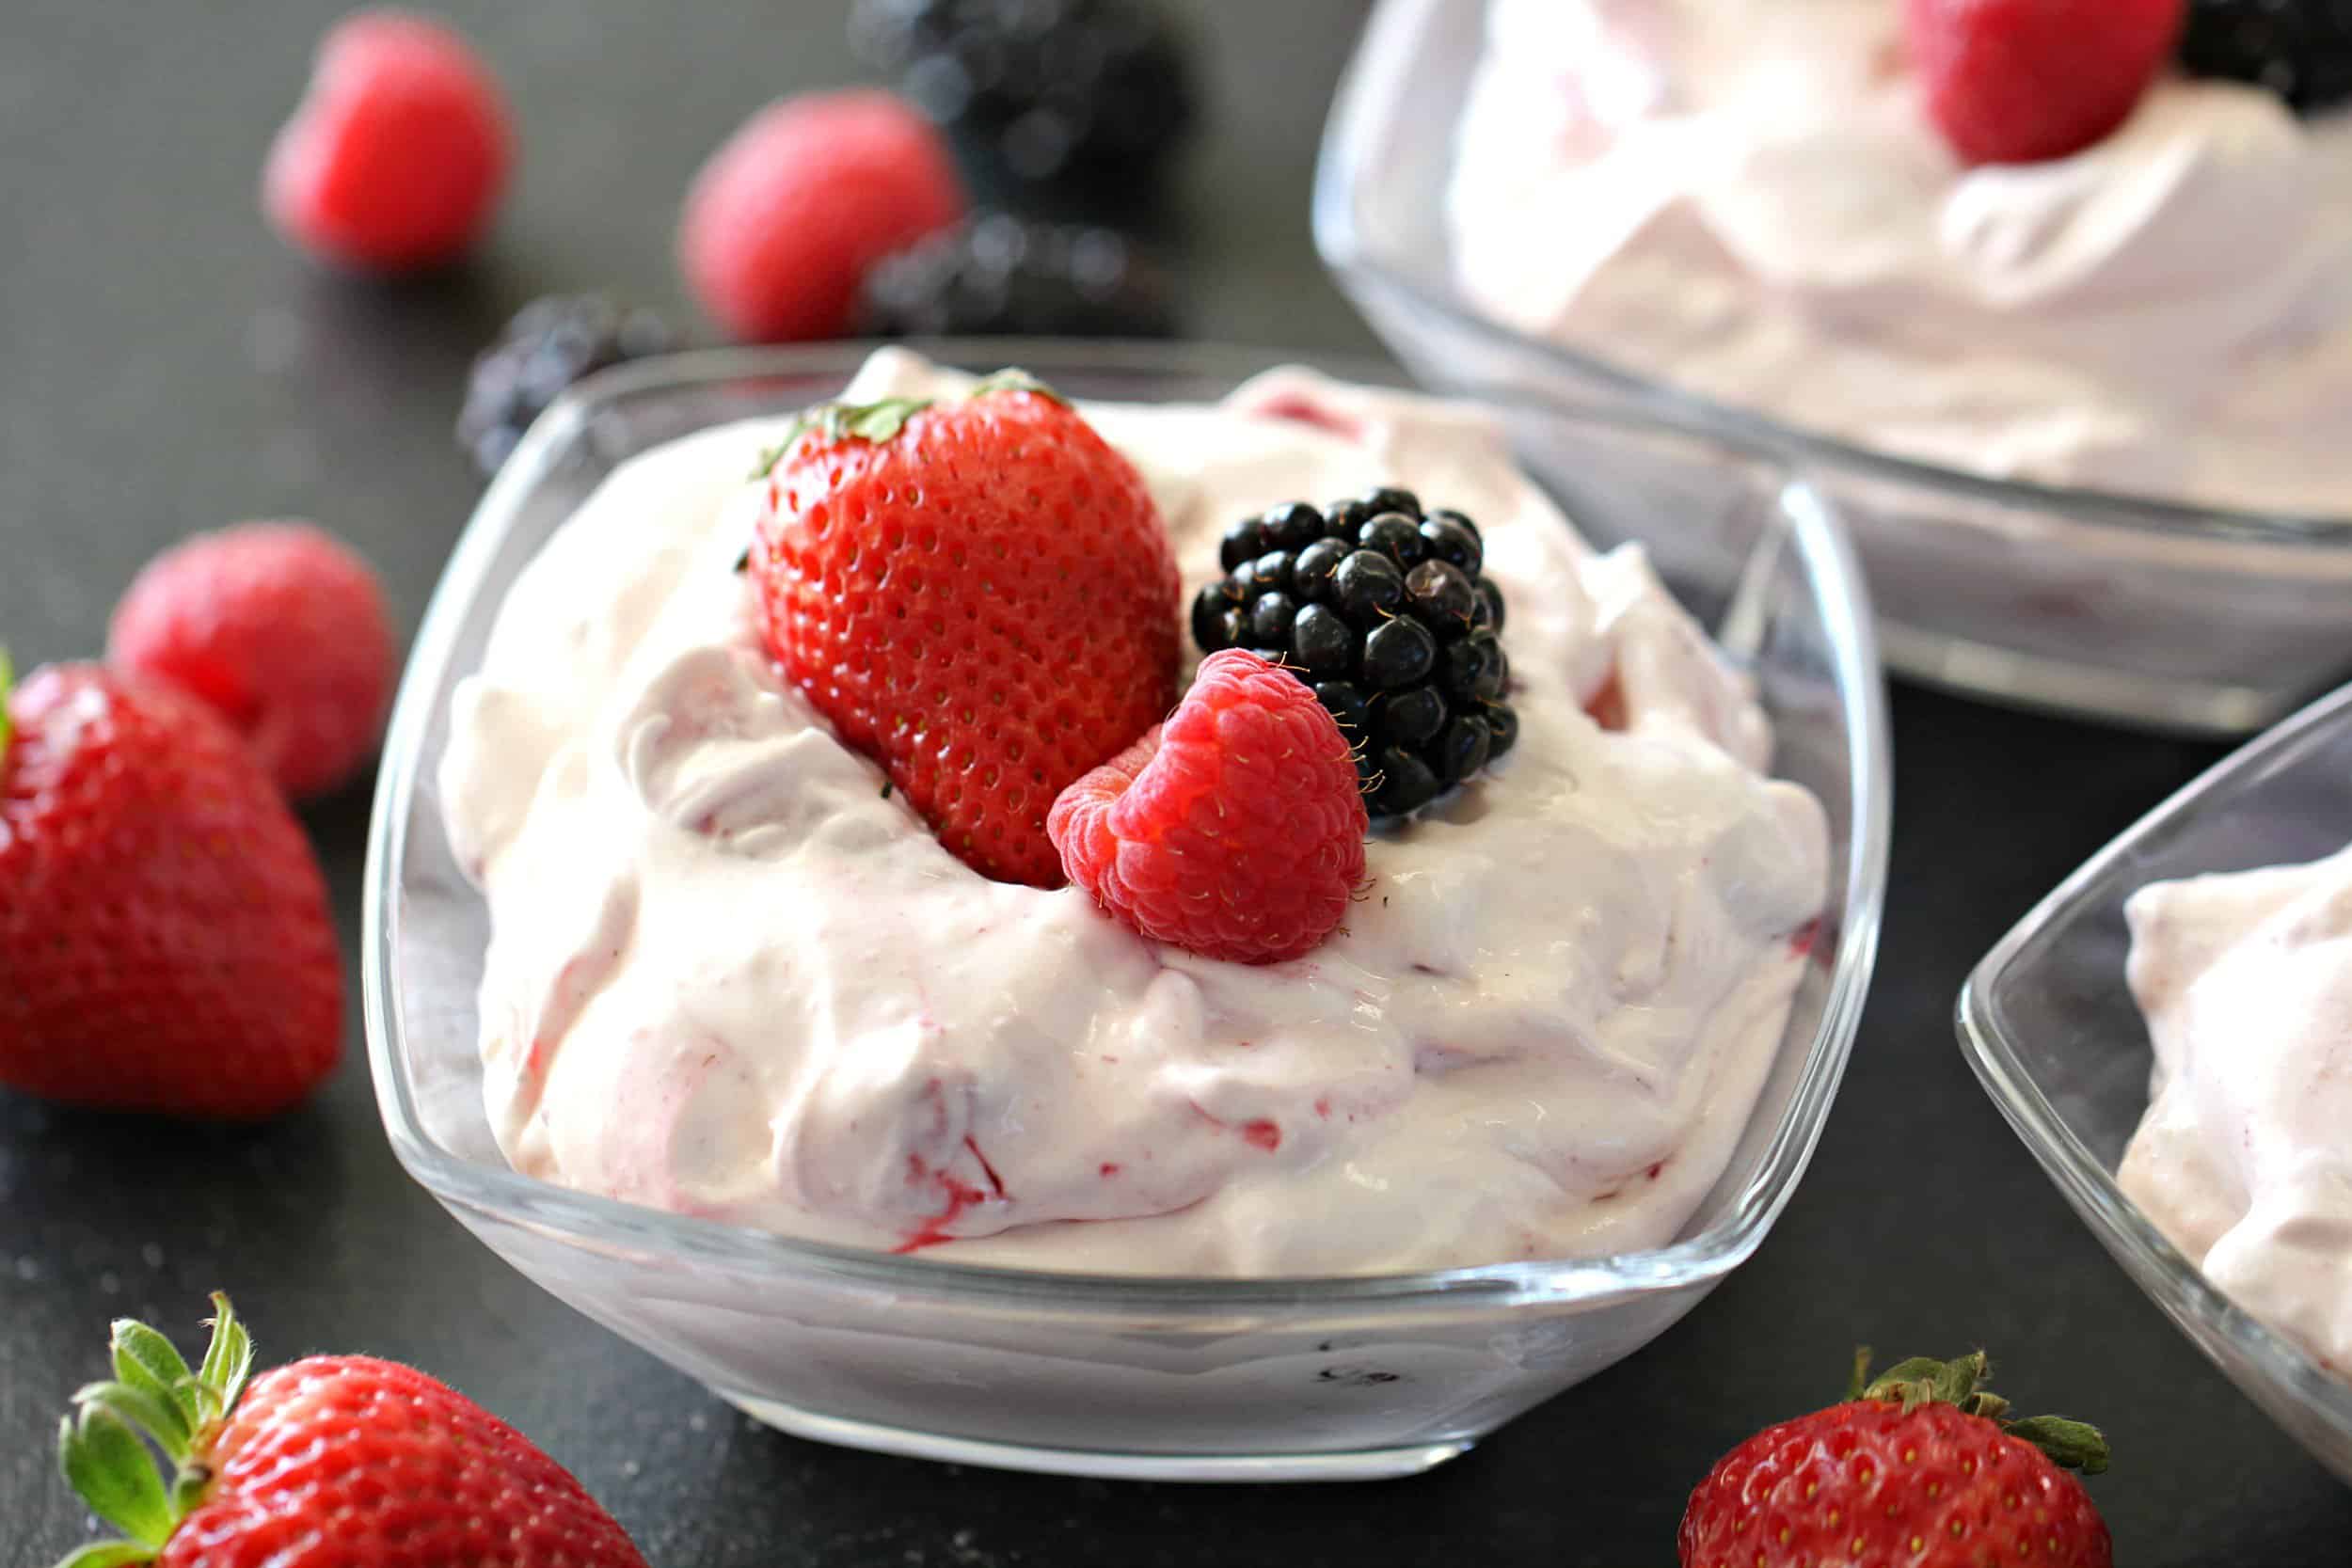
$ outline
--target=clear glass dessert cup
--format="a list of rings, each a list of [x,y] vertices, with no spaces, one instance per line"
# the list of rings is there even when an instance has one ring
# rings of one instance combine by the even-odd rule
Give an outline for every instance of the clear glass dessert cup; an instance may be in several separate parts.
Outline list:
[[[1457,0],[1383,0],[1374,13],[1332,107],[1316,177],[1313,214],[1317,247],[1343,288],[1400,358],[1431,387],[1483,397],[1521,394],[1545,404],[1639,410],[1659,420],[1788,450],[1844,515],[1870,579],[1889,667],[1927,681],[2002,700],[2195,733],[2243,734],[2262,727],[2352,671],[2352,515],[2299,518],[2213,510],[2081,490],[1989,479],[1804,433],[1756,413],[1709,401],[1490,319],[1456,285],[1445,212],[1456,135],[1483,44],[1486,6]],[[1646,541],[1662,568],[1718,583],[1730,581],[1740,561],[1719,542],[1677,527],[1671,503]],[[1522,432],[1521,457],[1545,479],[1576,472],[1585,452],[1536,445]],[[1661,464],[1640,478],[1668,503],[1707,481]]]
[[[1206,1480],[1363,1478],[1411,1473],[1453,1458],[1501,1423],[1628,1355],[1675,1323],[1758,1245],[1790,1196],[1820,1132],[1853,1040],[1880,925],[1890,804],[1886,728],[1867,602],[1844,533],[1826,504],[1776,460],[1744,447],[1601,418],[1521,411],[1581,445],[1671,446],[1739,500],[1705,521],[1724,543],[1744,539],[1749,567],[1728,599],[1696,607],[1750,669],[1779,734],[1774,770],[1813,789],[1827,807],[1836,847],[1828,908],[1772,1071],[1724,1175],[1670,1245],[1628,1255],[1375,1277],[1228,1279],[1082,1275],[997,1269],[829,1246],[629,1205],[518,1175],[500,1157],[485,1117],[475,1010],[488,917],[445,840],[436,780],[454,683],[478,667],[496,610],[524,564],[615,465],[653,445],[716,422],[793,410],[838,391],[864,351],[838,346],[690,355],[626,366],[592,379],[547,412],[497,477],[454,552],[420,632],[389,730],[368,859],[363,976],[369,1053],[390,1144],[410,1173],[497,1252],[554,1294],[769,1423],[807,1436],[897,1452],[1066,1473]],[[918,344],[939,360],[979,371],[1019,363],[1073,397],[1143,402],[1210,400],[1284,356],[1253,350],[1032,341]],[[1392,380],[1387,372],[1322,359],[1323,368],[1359,381]]]
[[[2352,1485],[2352,1384],[2326,1370],[2310,1353],[2233,1304],[2117,1184],[2115,1170],[2148,1105],[2152,1051],[2146,1027],[2125,985],[2125,900],[2151,881],[2320,859],[2352,840],[2352,686],[2309,706],[2236,752],[2134,825],[2042,899],[1977,966],[1958,999],[1958,1037],[1975,1070],[2012,1127],[2108,1251],[2153,1300],[2241,1390],[2327,1466]]]

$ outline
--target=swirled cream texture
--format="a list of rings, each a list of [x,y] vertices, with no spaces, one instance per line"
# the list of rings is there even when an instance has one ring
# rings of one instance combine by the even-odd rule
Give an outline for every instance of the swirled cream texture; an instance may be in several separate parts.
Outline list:
[[[1217,962],[1148,942],[1102,914],[1082,892],[992,883],[953,859],[763,657],[738,560],[757,502],[745,470],[777,423],[720,427],[655,450],[616,470],[512,588],[480,671],[457,695],[440,794],[454,848],[486,893],[494,931],[479,1001],[488,1113],[503,1150],[520,1171],[631,1201],[821,1239],[1044,1268],[1229,1275],[1368,1272],[1612,1252],[1666,1242],[1721,1172],[1777,1049],[1827,882],[1825,817],[1809,793],[1765,777],[1768,728],[1738,676],[1629,550],[1597,557],[1511,465],[1497,431],[1477,413],[1286,371],[1257,379],[1216,406],[1089,406],[1088,418],[1145,473],[1194,587],[1214,574],[1221,528],[1274,502],[1401,482],[1480,519],[1503,590],[1522,737],[1512,756],[1427,820],[1368,846],[1369,881],[1344,927],[1306,958],[1265,969]],[[950,392],[963,381],[886,350],[857,377],[853,396]]]
[[[1982,473],[2226,506],[2332,515],[2352,509],[2352,114],[2299,121],[2269,92],[2232,83],[2163,79],[2111,137],[2072,157],[2033,165],[1962,166],[1926,119],[1893,0],[1491,0],[1487,46],[1460,131],[1449,214],[1456,277],[1480,307],[1515,326],[1686,389],[1877,450]]]
[[[2122,1187],[2217,1286],[2249,1312],[2300,1342],[2339,1375],[2352,1381],[2352,847],[2320,862],[2149,885],[2128,901],[2130,988],[2147,1021],[2154,1049],[2151,1104],[2118,1170]]]

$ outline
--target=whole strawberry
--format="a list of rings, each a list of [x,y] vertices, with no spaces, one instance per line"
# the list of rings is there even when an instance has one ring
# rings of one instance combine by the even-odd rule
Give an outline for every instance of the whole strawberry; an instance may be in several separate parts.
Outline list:
[[[1338,926],[1363,874],[1367,815],[1350,742],[1307,686],[1253,653],[1228,649],[1209,656],[1175,714],[1119,757],[1077,780],[1056,800],[1047,825],[1068,873],[1114,916],[1145,936],[1213,958],[1259,964],[1303,957]]]
[[[246,1387],[252,1362],[251,1341],[225,1296],[215,1294],[213,1339],[200,1368],[191,1370],[165,1337],[129,1319],[113,1325],[113,1379],[82,1388],[59,1435],[60,1467],[86,1502],[128,1539],[83,1547],[62,1568],[155,1563],[170,1568],[646,1568],[624,1530],[570,1475],[517,1432],[443,1384],[405,1367],[363,1356],[315,1356],[275,1370]],[[156,1446],[177,1471],[167,1487],[145,1444]]]
[[[1923,1358],[1903,1362],[1866,1386],[1867,1352],[1858,1358],[1849,1401],[1768,1429],[1726,1454],[1693,1491],[1677,1537],[1683,1568],[1785,1568],[1831,1562],[1900,1562],[1907,1568],[1977,1568],[1995,1564],[2031,1564],[2038,1568],[2112,1568],[2110,1534],[2081,1483],[2067,1469],[2097,1474],[2107,1467],[2107,1445],[2095,1428],[2054,1418],[2007,1420],[2007,1402],[1982,1386],[1990,1367],[1981,1352],[1947,1363]]]
[[[2123,121],[2165,66],[2181,33],[2185,0],[1904,0],[1904,13],[1911,56],[1925,87],[1928,113],[1958,157],[1969,164],[2037,162],[2069,156],[2102,140]]]
[[[1179,668],[1178,573],[1158,512],[1139,474],[1069,405],[1024,377],[993,377],[960,403],[893,400],[867,406],[825,405],[807,416],[762,467],[765,495],[750,558],[767,650],[850,745],[873,758],[951,852],[988,878],[1051,888],[1065,880],[1045,816],[1063,787],[1133,741],[1168,711]]]
[[[323,879],[304,832],[240,739],[196,699],[137,676],[89,664],[44,668],[11,694],[0,662],[0,1084],[62,1101],[104,1108],[237,1118],[272,1115],[304,1098],[336,1065],[342,1037],[342,975]]]
[[[231,724],[290,799],[316,796],[344,783],[375,752],[395,679],[397,652],[390,616],[373,569],[348,546],[311,524],[289,521],[246,522],[186,540],[148,562],[118,603],[108,630],[109,661],[173,685],[203,700]]]

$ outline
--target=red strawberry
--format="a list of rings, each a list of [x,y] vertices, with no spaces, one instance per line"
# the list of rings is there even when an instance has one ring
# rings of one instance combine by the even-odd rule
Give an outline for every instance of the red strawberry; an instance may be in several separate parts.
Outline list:
[[[340,21],[321,41],[306,95],[273,144],[264,171],[263,199],[268,217],[286,237],[329,261],[389,273],[448,262],[469,248],[490,219],[513,158],[508,112],[498,84],[463,38],[440,23],[395,10],[366,10]]]
[[[1047,826],[1071,878],[1116,917],[1144,936],[1210,957],[1250,964],[1302,957],[1338,926],[1363,874],[1367,816],[1351,748],[1333,719],[1303,683],[1252,653],[1232,649],[1209,656],[1175,714],[1124,753],[1071,784],[1055,802]]]
[[[2182,26],[2185,0],[1904,0],[1910,54],[1926,87],[1928,112],[1956,154],[1968,164],[2027,163],[2064,157],[2099,142],[2124,120],[2170,56]]]
[[[193,1373],[164,1336],[133,1320],[113,1325],[113,1379],[82,1389],[59,1436],[63,1470],[92,1509],[130,1539],[83,1548],[67,1567],[150,1563],[177,1568],[646,1568],[626,1533],[576,1480],[517,1432],[446,1386],[406,1367],[361,1356],[315,1356],[275,1370],[245,1388],[252,1359],[250,1340],[225,1296],[215,1294],[214,1338],[201,1367]],[[167,1489],[141,1436],[177,1466]]]
[[[853,88],[778,102],[755,116],[709,158],[689,190],[678,233],[678,257],[688,283],[708,315],[743,341],[814,340],[848,332],[860,283],[872,263],[958,220],[967,205],[950,156],[935,130],[912,107],[884,91]]]
[[[1178,670],[1178,573],[1158,512],[1138,472],[1065,403],[1010,372],[953,404],[904,400],[813,410],[770,460],[751,560],[767,648],[849,744],[874,758],[952,852],[989,878],[1055,888],[1065,879],[1044,821],[1056,796],[1077,776],[1123,748],[1169,709]]]
[[[169,682],[208,703],[238,731],[282,789],[294,799],[322,793],[345,781],[372,754],[381,731],[395,675],[396,641],[381,591],[367,562],[323,531],[302,522],[255,522],[189,539],[149,562],[117,605],[109,630],[108,657],[117,666]]]
[[[1767,1429],[1728,1453],[1692,1493],[1677,1539],[1683,1568],[1786,1568],[1832,1562],[1900,1562],[1907,1568],[1963,1568],[2030,1563],[2039,1568],[2112,1568],[2110,1535],[2082,1484],[2060,1465],[2096,1475],[2107,1467],[2107,1445],[2096,1429],[2057,1418],[2006,1420],[2007,1402],[1981,1386],[1989,1363],[1980,1352],[1946,1364],[1924,1358],[1902,1363],[1866,1387],[1867,1352],[1857,1360],[1850,1401]]]
[[[237,737],[199,704],[173,689],[99,666],[43,669],[9,697],[0,674],[0,1084],[62,1101],[98,1107],[218,1117],[257,1117],[285,1109],[307,1095],[336,1065],[342,1037],[342,970],[323,879],[302,829]]]

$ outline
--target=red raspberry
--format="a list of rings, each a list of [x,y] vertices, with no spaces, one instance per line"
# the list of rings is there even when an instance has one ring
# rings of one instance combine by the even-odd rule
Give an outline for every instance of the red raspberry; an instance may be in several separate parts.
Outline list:
[[[1056,888],[1065,879],[1044,819],[1057,793],[1168,712],[1179,669],[1179,576],[1158,512],[1139,474],[1073,409],[1048,393],[996,384],[956,404],[888,402],[868,407],[818,409],[771,465],[751,558],[766,647],[849,744],[875,759],[952,853],[990,878]]]
[[[1303,957],[1338,926],[1363,874],[1367,817],[1351,750],[1336,722],[1300,681],[1246,650],[1228,650],[1208,657],[1175,714],[1121,755],[1072,784],[1054,803],[1047,829],[1071,878],[1117,918],[1143,935],[1204,956],[1251,964]]]
[[[967,204],[949,155],[934,129],[911,107],[884,91],[860,89],[810,95],[773,103],[754,117],[707,160],[687,196],[678,238],[679,261],[688,283],[708,314],[738,339],[754,341],[825,338],[849,332],[861,280],[873,262],[958,221]]]
[[[332,27],[321,42],[306,96],[277,136],[264,169],[263,200],[270,220],[288,239],[327,260],[387,273],[421,269],[451,261],[469,247],[490,218],[510,167],[513,141],[507,107],[496,80],[460,36],[437,22],[396,10],[357,12]]]
[[[1926,87],[1928,112],[1956,154],[1968,164],[2028,163],[2065,157],[2098,142],[2122,123],[2171,55],[2183,23],[2185,0],[1904,0],[1911,55]]]
[[[337,540],[306,522],[254,522],[191,538],[154,559],[139,573],[115,609],[107,643],[111,663],[180,687],[224,715],[285,794],[297,799],[325,792],[343,782],[366,761],[380,735],[395,675],[396,642],[383,596],[369,565]]]

